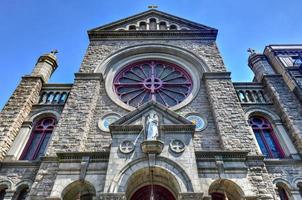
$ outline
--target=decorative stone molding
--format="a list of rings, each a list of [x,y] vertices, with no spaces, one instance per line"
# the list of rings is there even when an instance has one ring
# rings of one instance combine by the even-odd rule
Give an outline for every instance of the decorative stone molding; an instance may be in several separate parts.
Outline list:
[[[180,140],[172,140],[169,145],[171,151],[172,151],[176,153],[182,153],[185,149],[185,144]]]
[[[203,193],[180,193],[178,197],[179,200],[202,200],[203,198]]]
[[[120,144],[119,149],[122,153],[127,154],[128,154],[134,151],[135,147],[132,141],[126,140],[124,141]]]
[[[162,141],[156,140],[152,141],[154,140],[146,140],[141,143],[141,145],[142,151],[147,154],[160,154],[162,151],[164,147],[164,143]]]
[[[102,193],[100,196],[99,200],[126,200],[125,194],[123,193]]]

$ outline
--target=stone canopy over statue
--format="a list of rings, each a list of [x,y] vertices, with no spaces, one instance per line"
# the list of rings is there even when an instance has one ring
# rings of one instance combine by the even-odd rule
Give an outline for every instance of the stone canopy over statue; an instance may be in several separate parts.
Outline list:
[[[153,112],[147,116],[145,127],[145,131],[147,140],[157,140],[159,135],[158,126],[159,128],[159,118],[157,114]]]

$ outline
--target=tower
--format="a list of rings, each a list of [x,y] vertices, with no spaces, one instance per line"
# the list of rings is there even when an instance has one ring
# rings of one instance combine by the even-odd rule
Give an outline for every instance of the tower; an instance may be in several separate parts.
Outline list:
[[[234,83],[224,64],[216,43],[217,29],[194,22],[153,9],[147,11],[88,31],[89,45],[79,70],[76,74],[72,84],[52,84],[46,83],[57,66],[55,51],[40,57],[31,75],[24,77],[17,89],[1,113],[0,122],[2,126],[1,139],[2,160],[0,170],[0,199],[12,199],[16,198],[60,200],[87,199],[92,200],[127,199],[131,200],[146,199],[179,199],[184,200],[211,199],[215,200],[230,199],[299,199],[299,190],[302,191],[300,119],[302,112],[299,91],[299,75],[292,75],[291,70],[296,72],[300,68],[281,68],[275,51],[289,51],[287,47],[267,46],[263,54],[252,52],[249,58],[249,65],[255,74],[254,82]],[[294,46],[298,52],[302,48]]]

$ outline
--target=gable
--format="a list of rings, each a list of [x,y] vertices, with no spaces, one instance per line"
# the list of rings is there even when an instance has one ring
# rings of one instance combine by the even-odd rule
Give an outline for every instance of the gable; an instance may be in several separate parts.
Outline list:
[[[102,26],[95,28],[89,31],[96,31],[109,30],[113,31],[124,30],[129,30],[129,26],[133,25],[137,27],[137,30],[140,30],[140,24],[143,23],[150,24],[154,18],[157,21],[155,21],[158,25],[166,23],[167,29],[168,31],[173,24],[177,27],[177,30],[216,30],[216,29],[194,22],[178,17],[169,14],[156,10],[150,10],[124,19],[119,20],[115,22]],[[161,30],[158,26],[156,30]],[[149,29],[146,30],[150,30],[150,27]]]
[[[155,112],[159,117],[162,125],[171,125],[171,124],[175,125],[179,124],[186,125],[194,125],[188,120],[172,111],[158,103],[154,101],[150,101],[133,111],[129,113],[110,125],[110,126],[129,125],[143,125],[144,118],[151,112]]]
[[[178,32],[177,36],[196,37],[200,37],[209,39],[216,39],[217,33],[217,29],[194,22],[156,10],[152,9],[147,11],[119,20],[115,22],[92,29],[88,31],[90,39],[98,37],[104,38],[113,37],[125,37],[123,38],[132,37],[130,38],[146,37],[150,36],[154,37],[158,36],[162,38],[166,36],[174,36]]]

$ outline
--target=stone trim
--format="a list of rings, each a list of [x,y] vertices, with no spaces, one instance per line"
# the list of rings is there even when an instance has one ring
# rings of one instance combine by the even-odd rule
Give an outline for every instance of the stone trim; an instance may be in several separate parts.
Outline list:
[[[109,126],[109,127],[111,134],[125,134],[126,131],[128,135],[129,133],[127,132],[131,132],[132,134],[136,134],[142,130],[143,128],[143,126],[141,125],[117,125],[113,124]]]
[[[214,159],[218,156],[220,156],[224,159],[232,159],[237,158],[242,159],[246,159],[249,152],[247,151],[195,151],[195,155],[197,160],[205,159],[210,158],[210,159]]]
[[[36,161],[19,160],[15,161],[4,161],[0,162],[0,166],[1,168],[8,167],[39,167],[41,163],[41,161],[40,160]]]
[[[124,40],[131,39],[135,40],[140,39],[147,39],[154,40],[158,39],[160,40],[164,39],[173,40],[177,39],[184,40],[184,39],[191,40],[211,40],[215,41],[216,39],[217,34],[217,30],[185,30],[179,31],[181,30],[171,31],[172,30],[164,31],[150,31],[146,30],[148,31],[89,31],[88,36],[89,34],[89,40],[91,41],[104,40],[111,40],[109,39],[115,40],[119,39]]]
[[[72,88],[73,84],[74,83],[65,83],[67,84],[61,83],[50,83],[52,84],[46,83],[48,84],[43,84],[42,89],[43,90],[70,90]]]
[[[83,158],[84,157],[88,157],[90,158],[90,162],[105,161],[106,163],[109,159],[109,154],[111,153],[103,151],[105,152],[80,152],[62,153],[57,153],[58,158],[59,162],[81,162]]]
[[[98,80],[103,81],[103,75],[100,73],[84,73],[80,72],[82,73],[77,73],[73,74],[75,75],[75,80]]]
[[[202,80],[211,79],[231,79],[231,72],[204,72],[202,78]]]
[[[190,134],[194,134],[195,129],[195,125],[193,124],[166,124],[164,125],[160,125],[160,130],[163,131],[168,132],[179,133],[184,134],[183,132],[185,132],[185,134]]]

